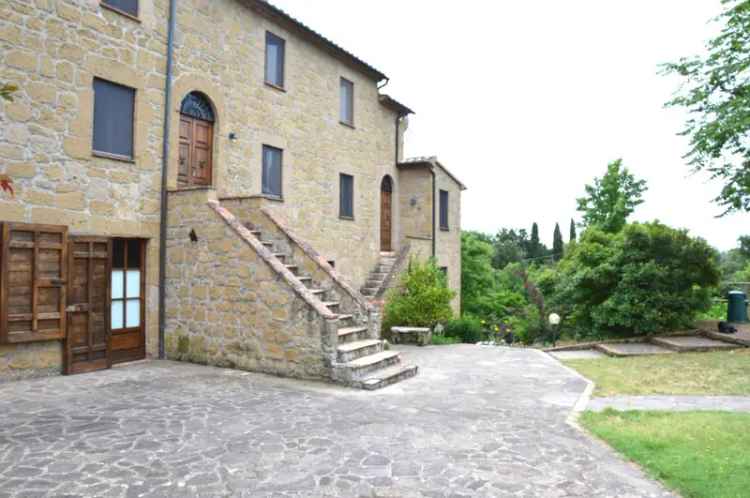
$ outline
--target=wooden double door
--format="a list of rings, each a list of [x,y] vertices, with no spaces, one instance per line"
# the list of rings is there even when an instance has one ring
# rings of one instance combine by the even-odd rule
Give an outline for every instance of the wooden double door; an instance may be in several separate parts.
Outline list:
[[[212,185],[213,123],[182,114],[180,114],[180,133],[178,179],[178,187],[207,186]]]
[[[143,261],[145,242],[138,239],[111,239],[95,237],[71,237],[68,250],[67,317],[67,331],[64,351],[65,357],[65,374],[83,373],[110,368],[113,364],[145,358],[145,329],[143,325],[145,314],[143,294],[145,289],[143,275]]]
[[[392,249],[392,182],[389,177],[385,177],[381,184],[381,202],[380,211],[381,215],[380,222],[380,250],[383,252],[390,252]]]

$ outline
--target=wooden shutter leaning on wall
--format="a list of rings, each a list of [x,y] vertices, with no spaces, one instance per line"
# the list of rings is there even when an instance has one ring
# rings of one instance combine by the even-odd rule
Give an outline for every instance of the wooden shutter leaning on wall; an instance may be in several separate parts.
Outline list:
[[[14,223],[3,223],[0,252],[0,343],[10,344],[64,339],[66,330],[65,309],[66,303],[67,259],[67,227],[61,226]]]

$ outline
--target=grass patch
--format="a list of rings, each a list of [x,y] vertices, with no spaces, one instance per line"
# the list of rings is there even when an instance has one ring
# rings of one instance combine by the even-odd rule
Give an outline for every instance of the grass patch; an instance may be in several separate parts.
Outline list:
[[[718,412],[642,412],[638,411],[622,412],[608,410],[601,413],[585,412],[579,420],[591,432],[604,440],[628,458],[638,463],[651,475],[682,494],[686,498],[735,498],[747,497],[750,487],[750,414]]]
[[[671,394],[680,395],[750,395],[750,349],[708,353],[675,354],[626,358],[609,358],[586,360],[567,360],[565,363],[596,383],[595,396]]]
[[[461,339],[456,337],[451,337],[440,335],[433,334],[431,344],[434,345],[451,345],[458,344],[462,343]]]

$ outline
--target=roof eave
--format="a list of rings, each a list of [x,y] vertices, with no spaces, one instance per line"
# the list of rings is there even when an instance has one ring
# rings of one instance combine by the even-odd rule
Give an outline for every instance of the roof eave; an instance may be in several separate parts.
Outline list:
[[[370,77],[378,82],[388,79],[386,75],[349,52],[314,30],[277,7],[264,0],[241,0],[252,10],[269,19],[285,26],[301,35],[311,42],[343,62],[349,65]]]

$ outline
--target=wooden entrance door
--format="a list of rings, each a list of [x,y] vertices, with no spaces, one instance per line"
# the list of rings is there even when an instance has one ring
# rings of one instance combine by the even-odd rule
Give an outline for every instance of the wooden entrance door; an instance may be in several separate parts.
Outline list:
[[[65,342],[65,374],[82,373],[111,368],[111,348],[109,310],[111,243],[110,239],[90,237],[71,237],[69,248],[69,265],[67,323],[67,338]]]
[[[384,252],[390,252],[392,248],[392,185],[390,177],[385,177],[381,185],[381,223],[380,227],[381,251]]]
[[[212,182],[212,156],[213,134],[213,123],[182,114],[180,114],[180,135],[178,181],[179,187],[202,186],[210,186]]]

